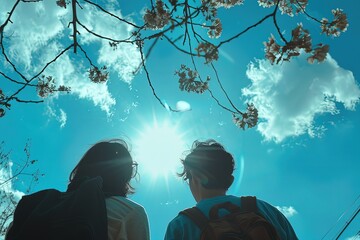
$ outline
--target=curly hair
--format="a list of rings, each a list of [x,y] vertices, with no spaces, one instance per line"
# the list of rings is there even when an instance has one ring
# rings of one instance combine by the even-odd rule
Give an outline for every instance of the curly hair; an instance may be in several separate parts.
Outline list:
[[[205,175],[208,179],[208,182],[202,183],[205,188],[212,189],[222,188],[223,189],[228,189],[231,185],[233,181],[233,177],[232,174],[234,170],[235,165],[233,156],[228,152],[224,149],[223,145],[212,139],[210,139],[203,142],[197,140],[193,143],[188,155],[181,161],[183,165],[183,172],[177,175],[185,181],[191,178],[190,170],[197,171]]]

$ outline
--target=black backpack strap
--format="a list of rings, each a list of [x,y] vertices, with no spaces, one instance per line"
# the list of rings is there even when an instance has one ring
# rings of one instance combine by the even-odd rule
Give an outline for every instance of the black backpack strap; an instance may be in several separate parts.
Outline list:
[[[195,222],[195,223],[200,229],[202,231],[205,229],[208,224],[208,220],[206,216],[201,212],[201,210],[195,207],[194,207],[183,210],[178,214],[182,214],[188,217],[193,221]]]
[[[245,212],[253,212],[257,213],[258,211],[256,200],[256,197],[254,196],[245,196],[247,197],[242,197],[240,198],[241,202],[241,209]]]

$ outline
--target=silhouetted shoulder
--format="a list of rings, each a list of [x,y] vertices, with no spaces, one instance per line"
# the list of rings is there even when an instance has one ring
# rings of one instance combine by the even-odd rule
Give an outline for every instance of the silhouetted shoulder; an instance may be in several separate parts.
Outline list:
[[[263,200],[257,199],[257,206],[261,215],[271,222],[276,229],[279,235],[282,240],[296,240],[298,239],[293,228],[288,220],[277,208]]]
[[[144,240],[149,239],[150,234],[149,227],[148,219],[144,207],[128,198],[118,196],[114,196],[106,199],[106,204],[108,219],[108,230],[109,240],[116,239]],[[116,236],[116,238],[112,238],[109,236]]]

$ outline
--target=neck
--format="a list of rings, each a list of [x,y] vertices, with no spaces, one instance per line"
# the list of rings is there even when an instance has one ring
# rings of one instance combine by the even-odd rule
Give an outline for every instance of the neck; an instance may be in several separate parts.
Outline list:
[[[199,193],[198,199],[196,199],[197,201],[198,202],[204,199],[206,199],[220,196],[224,196],[226,195],[226,191],[223,189],[210,189],[202,188]]]

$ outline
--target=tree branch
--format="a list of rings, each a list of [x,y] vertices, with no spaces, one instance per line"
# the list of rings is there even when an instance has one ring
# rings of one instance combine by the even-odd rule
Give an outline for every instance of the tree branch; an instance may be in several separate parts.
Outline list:
[[[216,102],[219,106],[225,110],[226,110],[232,113],[234,113],[236,112],[228,108],[222,104],[221,103],[215,96],[211,90],[210,89],[210,88],[205,89],[210,93],[210,95]],[[190,55],[193,66],[195,71],[198,73],[197,66],[195,62],[193,54]],[[188,42],[190,51],[192,51],[192,47],[191,40],[189,37]],[[201,78],[200,73],[199,75],[199,79],[202,83],[204,82]]]
[[[71,23],[73,27],[73,35],[72,33],[73,41],[74,52],[76,55],[77,51],[77,44],[78,46],[77,39],[77,32],[78,34],[77,27],[77,21],[78,23],[77,14],[76,6],[77,4],[77,0],[72,0],[72,11],[73,19]]]
[[[2,34],[6,25],[10,22],[11,22],[11,17],[20,1],[21,0],[16,0],[16,1],[12,8],[8,14],[8,16],[5,21],[0,27],[0,33]]]
[[[77,23],[82,27],[89,33],[101,39],[102,39],[118,43],[133,43],[136,41],[134,40],[129,41],[128,39],[131,39],[132,36],[128,37],[127,39],[121,40],[114,39],[109,37],[103,36],[94,32],[89,29],[83,24],[78,20],[77,19]]]
[[[147,80],[150,87],[154,96],[162,106],[166,109],[168,109],[173,112],[178,112],[178,110],[171,108],[173,107],[167,106],[165,105],[158,96],[152,84],[149,73],[146,67],[145,62],[144,56],[142,48],[142,44],[141,40],[137,40],[139,41],[137,44],[139,48],[139,51],[141,56],[141,60],[144,71],[145,71]]]
[[[164,38],[174,47],[179,51],[191,56],[195,56],[194,57],[198,56],[198,55],[191,52],[192,51],[187,51],[179,47],[174,43],[176,42],[174,39],[174,41],[170,39],[167,35],[163,35]],[[181,37],[185,36],[183,35],[179,36]],[[177,40],[180,38],[175,39]]]
[[[225,95],[227,99],[231,105],[239,114],[243,115],[243,114],[233,103],[229,97],[227,93],[222,84],[218,75],[218,72],[213,63],[211,63],[211,66],[215,73],[217,81],[221,89]],[[233,110],[232,113],[234,113]]]
[[[273,16],[272,14],[274,24],[280,37],[286,45],[288,42],[285,38],[281,32],[280,27],[278,25],[276,18],[276,13],[278,9],[280,1],[278,1],[273,12]]]
[[[0,32],[0,43],[2,54],[4,55],[6,62],[8,62],[12,67],[17,74],[27,83],[30,81],[17,69],[15,64],[9,59],[5,51],[5,49],[3,43],[3,32]],[[24,87],[26,85],[25,83]]]
[[[88,0],[83,0],[86,2],[90,4],[95,6],[105,13],[119,20],[120,21],[132,26],[136,28],[141,29],[145,27],[143,26],[137,26],[137,25],[122,18],[121,18],[114,14],[106,10],[99,5],[93,2]]]
[[[45,65],[42,70],[41,70],[36,74],[29,80],[20,88],[14,93],[9,97],[8,96],[7,100],[4,102],[7,103],[13,99],[17,99],[14,97],[18,94],[28,86],[29,86],[30,83],[44,72],[47,67],[53,63],[62,55],[71,48],[73,47],[73,44],[70,45],[62,51],[52,60]],[[30,102],[29,100],[28,102]],[[35,100],[34,102],[36,102]]]
[[[14,83],[21,85],[27,84],[28,83],[21,82],[11,78],[4,73],[0,71],[0,74],[5,78]],[[38,86],[33,84],[28,84],[28,86],[34,87]]]
[[[235,35],[225,40],[220,42],[217,46],[217,48],[220,48],[223,44],[228,43],[239,37],[247,32],[251,29],[255,28],[256,27],[262,23],[267,19],[273,16],[275,14],[273,13],[267,15],[254,24],[246,28],[242,31]]]

